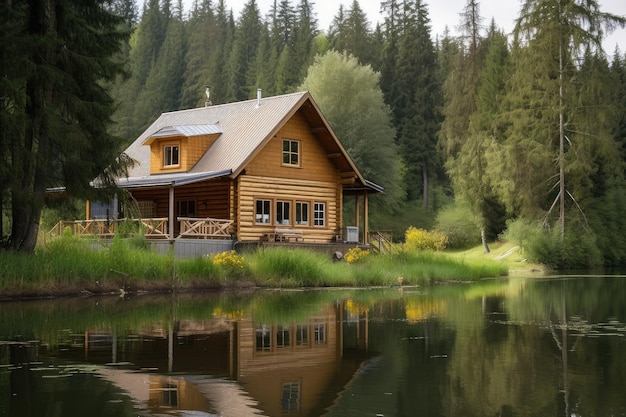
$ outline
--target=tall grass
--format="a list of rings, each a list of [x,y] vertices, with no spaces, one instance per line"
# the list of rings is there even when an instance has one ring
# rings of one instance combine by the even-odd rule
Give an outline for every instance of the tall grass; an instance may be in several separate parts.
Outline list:
[[[34,257],[15,253],[0,252],[0,296],[62,295],[83,292],[99,293],[140,290],[163,291],[197,288],[220,288],[243,285],[280,288],[394,286],[401,282],[405,285],[421,285],[441,280],[468,281],[482,278],[507,275],[507,267],[492,261],[472,262],[433,252],[400,250],[391,255],[370,255],[354,263],[332,261],[330,256],[305,250],[278,248],[265,248],[243,257],[244,267],[235,269],[214,261],[214,257],[208,256],[191,259],[176,259],[173,254],[161,255],[152,252],[144,245],[131,239],[114,238],[108,247],[98,241],[81,239],[73,236],[64,236],[37,250]]]
[[[356,284],[347,264],[334,262],[329,256],[305,250],[300,250],[277,248],[266,248],[258,251],[251,255],[248,260],[252,274],[257,282],[266,286],[285,287],[315,287],[338,286],[351,286]]]

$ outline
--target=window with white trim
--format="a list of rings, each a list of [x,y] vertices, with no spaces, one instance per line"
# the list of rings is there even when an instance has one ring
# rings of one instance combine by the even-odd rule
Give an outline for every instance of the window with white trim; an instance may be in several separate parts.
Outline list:
[[[170,144],[164,145],[163,152],[163,158],[164,156],[163,165],[165,167],[171,167],[178,166],[180,163],[179,158],[180,148],[178,144]]]
[[[295,204],[295,211],[296,209],[295,218],[295,223],[298,225],[308,225],[309,223],[308,219],[309,215],[309,202],[301,202],[297,201]]]
[[[300,166],[300,142],[296,140],[283,139],[282,160],[282,164],[292,166]]]
[[[255,340],[255,350],[260,352],[267,351],[271,351],[271,326],[263,324],[257,324],[255,331],[256,335]]]
[[[258,224],[270,224],[270,210],[271,204],[270,200],[256,200],[256,204],[255,221]]]
[[[317,344],[326,344],[326,324],[324,323],[314,323],[313,328],[314,342]]]
[[[288,201],[276,201],[276,224],[281,225],[289,225],[291,217],[290,216],[290,211],[291,203]]]
[[[312,223],[316,226],[325,226],[326,222],[325,221],[325,212],[326,204],[322,202],[315,202],[314,205],[314,223]]]

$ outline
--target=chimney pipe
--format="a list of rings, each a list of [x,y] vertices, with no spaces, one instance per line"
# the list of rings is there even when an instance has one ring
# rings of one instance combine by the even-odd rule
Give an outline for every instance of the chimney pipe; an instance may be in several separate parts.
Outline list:
[[[262,95],[262,90],[263,89],[259,88],[257,90],[257,107],[260,107],[261,103]]]
[[[206,98],[205,103],[205,107],[213,106],[212,105],[212,103],[210,99],[210,86],[206,84],[205,91]]]

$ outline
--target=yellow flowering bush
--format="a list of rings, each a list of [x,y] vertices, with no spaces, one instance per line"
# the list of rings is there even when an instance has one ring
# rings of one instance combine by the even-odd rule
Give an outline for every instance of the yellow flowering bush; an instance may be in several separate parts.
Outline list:
[[[370,250],[364,250],[358,247],[355,247],[348,250],[345,255],[344,258],[347,262],[351,264],[362,261],[365,258],[370,254]]]
[[[405,245],[408,250],[425,250],[440,251],[446,249],[448,242],[448,238],[444,233],[437,231],[428,231],[423,229],[419,229],[412,226],[409,226],[405,233]]]
[[[229,251],[216,254],[213,258],[213,263],[226,271],[233,273],[243,272],[245,269],[245,262],[244,257],[240,255],[234,250]]]

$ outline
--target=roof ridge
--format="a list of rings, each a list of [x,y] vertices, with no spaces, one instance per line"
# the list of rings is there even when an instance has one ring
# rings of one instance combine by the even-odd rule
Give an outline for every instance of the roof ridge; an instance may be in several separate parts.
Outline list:
[[[162,115],[177,113],[177,114],[194,111],[198,111],[204,109],[213,109],[217,108],[230,106],[241,105],[247,103],[257,102],[259,98],[250,99],[239,101],[235,101],[227,103],[217,104],[209,106],[196,107],[187,109],[167,111],[162,113]],[[301,96],[308,93],[308,90],[302,91],[277,95],[262,97],[262,100],[272,100],[281,99],[293,96]]]

